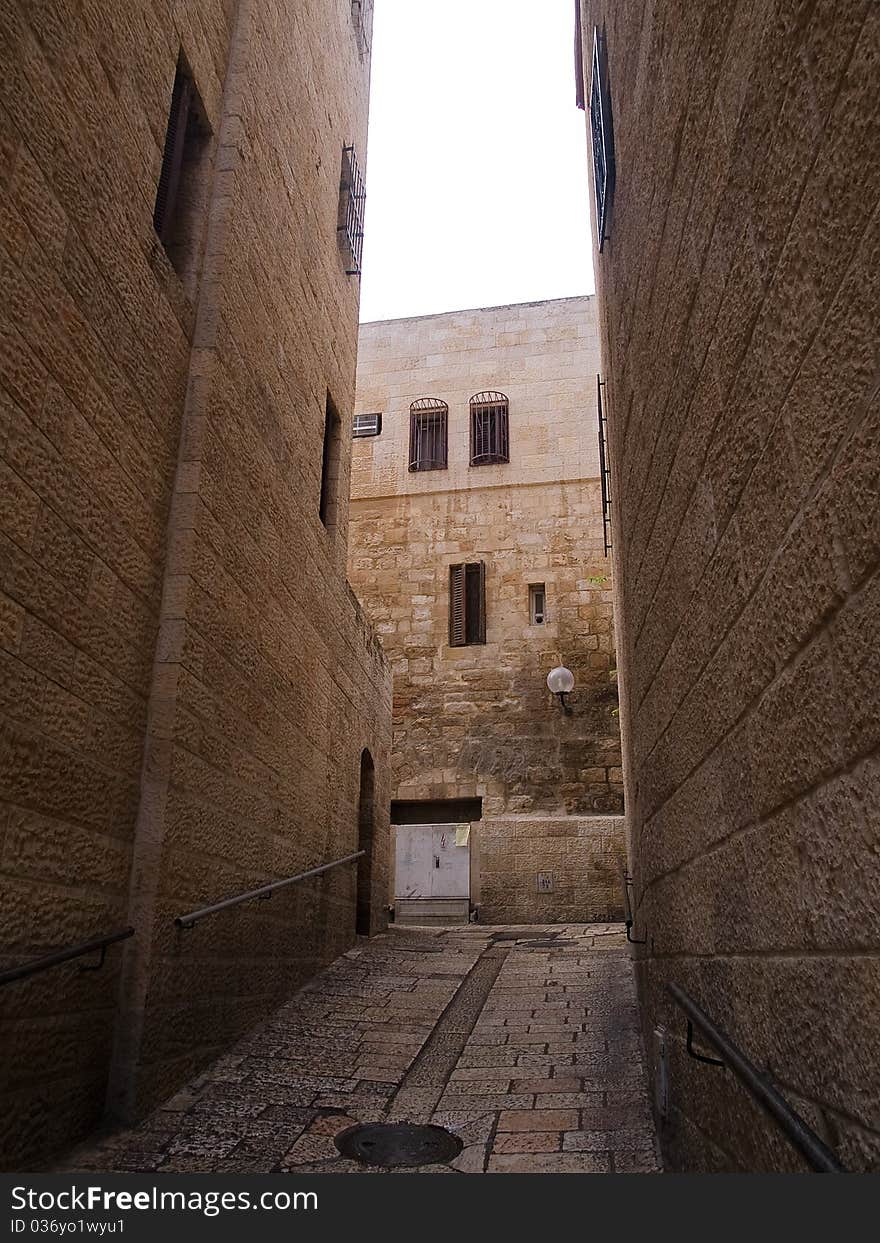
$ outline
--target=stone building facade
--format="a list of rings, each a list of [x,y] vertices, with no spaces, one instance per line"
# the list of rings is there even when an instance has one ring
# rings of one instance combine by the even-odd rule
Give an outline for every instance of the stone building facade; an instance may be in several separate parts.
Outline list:
[[[665,989],[672,982],[686,989],[775,1082],[851,1170],[880,1170],[880,756],[880,391],[877,361],[880,290],[880,6],[867,0],[742,0],[700,6],[678,0],[581,0],[582,78],[595,155],[604,130],[605,158],[593,183],[605,188],[604,237],[594,243],[607,391],[614,557],[628,819],[638,935],[638,966],[646,1043],[659,1087],[665,1039],[669,1094],[661,1129],[668,1167],[692,1170],[783,1170],[803,1168],[793,1151],[732,1077],[687,1057],[684,1019]],[[604,120],[590,104],[594,31],[607,67]]]
[[[621,905],[616,869],[622,851],[622,790],[612,628],[610,564],[604,553],[596,416],[597,328],[593,298],[572,298],[361,325],[351,505],[350,579],[381,637],[394,673],[393,821],[470,823],[470,900],[485,921],[542,922],[607,916]],[[455,645],[450,627],[456,565],[484,577],[483,633]],[[546,674],[562,662],[576,675],[568,715],[547,689]]]
[[[350,438],[338,434],[353,412],[358,305],[356,220],[360,204],[350,148],[364,162],[369,75],[369,7],[343,0],[161,0],[145,11],[104,0],[33,5],[13,1],[0,7],[0,265],[0,970],[132,925],[135,936],[109,948],[103,969],[81,973],[78,961],[3,986],[0,995],[1,1152],[6,1166],[31,1164],[84,1132],[102,1116],[130,1118],[173,1089],[354,939],[356,895],[360,930],[377,929],[386,909],[391,683],[384,655],[345,579]],[[179,914],[359,850],[360,861],[180,931]]]

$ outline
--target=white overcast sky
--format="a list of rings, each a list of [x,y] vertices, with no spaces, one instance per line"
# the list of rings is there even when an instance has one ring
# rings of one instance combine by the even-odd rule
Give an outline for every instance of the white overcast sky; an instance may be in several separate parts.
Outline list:
[[[574,104],[574,0],[375,0],[361,321],[593,293],[587,189],[588,151],[584,115]]]

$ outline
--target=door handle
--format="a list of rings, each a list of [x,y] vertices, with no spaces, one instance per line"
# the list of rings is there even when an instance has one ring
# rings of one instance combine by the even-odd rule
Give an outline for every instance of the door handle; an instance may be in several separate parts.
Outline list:
[[[434,858],[434,865],[435,869],[439,869],[440,865],[440,860],[439,856],[435,855]]]

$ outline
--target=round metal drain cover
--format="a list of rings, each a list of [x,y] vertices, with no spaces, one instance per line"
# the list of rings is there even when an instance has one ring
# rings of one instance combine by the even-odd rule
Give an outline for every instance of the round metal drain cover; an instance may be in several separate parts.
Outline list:
[[[463,1145],[460,1139],[443,1128],[435,1125],[419,1125],[408,1123],[370,1123],[350,1127],[335,1137],[335,1143],[341,1154],[369,1165],[389,1167],[402,1166],[418,1166],[447,1162],[458,1155]]]

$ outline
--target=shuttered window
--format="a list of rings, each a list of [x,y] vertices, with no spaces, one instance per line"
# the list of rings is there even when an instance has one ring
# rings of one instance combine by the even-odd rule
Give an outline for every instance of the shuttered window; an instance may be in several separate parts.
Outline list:
[[[470,466],[504,463],[509,462],[509,405],[507,397],[501,392],[487,391],[475,395],[470,400]]]
[[[447,468],[447,433],[448,407],[446,403],[436,398],[423,398],[411,403],[410,412],[409,471],[423,471]]]
[[[451,647],[486,643],[486,617],[485,562],[455,564],[450,567],[449,642]]]

